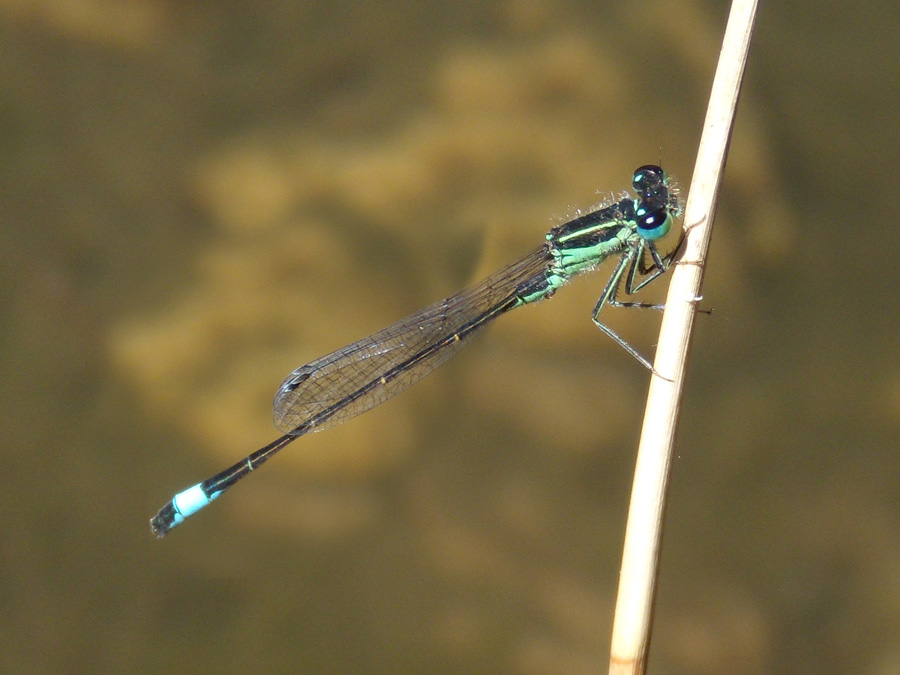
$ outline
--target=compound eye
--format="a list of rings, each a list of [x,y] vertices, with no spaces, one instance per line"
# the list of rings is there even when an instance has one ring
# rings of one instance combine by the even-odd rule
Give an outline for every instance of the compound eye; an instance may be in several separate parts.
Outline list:
[[[633,187],[638,193],[642,193],[648,190],[655,190],[665,182],[665,173],[663,169],[656,165],[644,165],[635,170],[633,178]]]
[[[652,241],[662,238],[670,231],[672,223],[672,219],[666,207],[661,207],[655,210],[639,213],[637,220],[637,229],[640,236],[647,240]]]

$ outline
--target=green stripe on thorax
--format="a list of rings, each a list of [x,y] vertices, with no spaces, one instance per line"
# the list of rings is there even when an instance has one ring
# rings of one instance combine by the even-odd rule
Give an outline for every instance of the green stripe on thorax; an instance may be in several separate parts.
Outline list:
[[[629,198],[571,220],[552,229],[546,236],[546,246],[550,259],[546,272],[546,285],[526,295],[520,296],[520,303],[526,304],[549,297],[559,288],[565,285],[573,276],[593,269],[609,256],[623,250],[638,237],[635,218],[635,202]]]

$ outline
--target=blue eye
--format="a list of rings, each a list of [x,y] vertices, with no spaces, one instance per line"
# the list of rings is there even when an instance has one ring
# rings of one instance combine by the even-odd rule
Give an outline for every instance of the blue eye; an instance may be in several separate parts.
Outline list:
[[[638,233],[646,240],[653,241],[662,238],[671,230],[672,220],[668,208],[661,207],[652,211],[646,212],[642,210],[638,213],[637,224]]]

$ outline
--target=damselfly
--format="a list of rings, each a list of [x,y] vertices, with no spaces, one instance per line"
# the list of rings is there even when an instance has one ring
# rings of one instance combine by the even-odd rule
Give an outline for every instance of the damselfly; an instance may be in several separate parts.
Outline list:
[[[631,295],[668,270],[677,248],[664,257],[654,244],[669,232],[675,219],[681,215],[681,203],[664,170],[656,165],[638,167],[633,176],[634,196],[628,195],[551,229],[541,247],[469,289],[430,306],[378,332],[298,368],[286,378],[274,396],[274,423],[284,435],[218,474],[176,495],[149,523],[158,538],[221,495],[227,489],[301,435],[330,428],[370,409],[413,385],[459,351],[482,328],[506,311],[548,298],[574,276],[594,269],[609,256],[619,255],[618,262],[591,315],[596,325],[650,370],[650,363],[598,318],[604,305],[661,308],[657,305],[618,301],[616,296],[624,278],[625,293]]]

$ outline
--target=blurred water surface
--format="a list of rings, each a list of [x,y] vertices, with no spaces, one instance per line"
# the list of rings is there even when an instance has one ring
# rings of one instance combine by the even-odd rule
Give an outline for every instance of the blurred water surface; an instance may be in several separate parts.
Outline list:
[[[547,303],[513,312],[413,391],[341,427],[301,440],[216,504],[161,542],[151,538],[146,521],[176,491],[206,477],[274,438],[269,406],[276,387],[290,370],[462,288],[539,245],[549,226],[627,186],[636,165],[659,161],[687,187],[727,8],[724,3],[514,1],[499,3],[205,3],[0,1],[0,134],[2,439],[5,459],[0,505],[4,518],[0,666],[6,672],[605,672],[628,493],[647,374],[591,325],[590,313],[608,269],[579,280]],[[822,10],[808,1],[762,8],[729,162],[703,295],[714,313],[699,319],[672,487],[650,667],[656,673],[899,672],[900,618],[900,369],[898,343],[896,156],[900,150],[898,8],[884,0]],[[658,317],[610,311],[609,322],[650,354]]]

